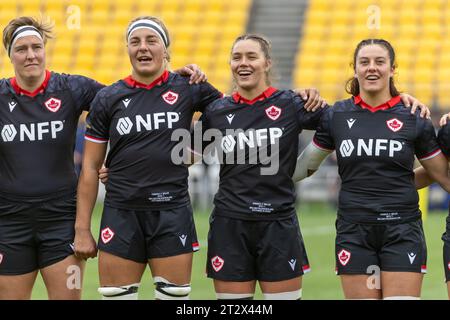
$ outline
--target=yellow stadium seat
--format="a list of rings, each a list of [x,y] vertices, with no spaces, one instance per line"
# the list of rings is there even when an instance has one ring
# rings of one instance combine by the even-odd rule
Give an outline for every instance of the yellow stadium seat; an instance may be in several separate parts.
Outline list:
[[[178,19],[179,15],[177,12],[167,11],[162,11],[161,15],[159,17],[164,23],[168,29],[170,34],[172,32],[172,28],[178,26]]]
[[[23,10],[21,14],[25,15],[29,15],[34,16],[38,15],[41,9],[40,4],[40,2],[36,1],[23,1],[21,4],[22,10]]]
[[[1,10],[0,21],[0,26],[5,27],[11,20],[16,18],[18,16],[16,10],[15,10],[3,9],[5,10]]]
[[[423,0],[402,1],[380,0],[364,0],[356,2],[347,0],[334,3],[330,1],[320,0],[310,2],[303,28],[303,37],[300,41],[294,74],[294,85],[306,80],[310,82],[319,81],[318,85],[327,96],[340,96],[339,92],[336,88],[337,81],[342,81],[337,76],[352,58],[352,53],[357,43],[363,38],[372,37],[384,38],[390,41],[396,50],[399,68],[397,77],[404,87],[419,93],[424,100],[431,100],[433,96],[440,96],[446,91],[435,89],[434,82],[440,82],[448,83],[450,72],[450,37],[447,26],[443,23],[450,15],[450,5],[443,1]],[[365,12],[370,4],[380,7],[380,28],[370,29],[367,24],[369,12]],[[315,56],[322,57],[322,61],[318,62]],[[445,85],[448,93],[450,86]],[[314,69],[308,67],[317,65]],[[341,68],[336,67],[342,63]],[[448,98],[446,104],[450,105]]]
[[[172,1],[168,0],[170,1],[163,1],[161,6],[162,12],[177,12],[180,5],[180,1]]]
[[[17,3],[14,1],[2,1],[0,4],[0,9],[3,15],[4,10],[5,11],[11,11],[16,12],[17,8]]]
[[[68,67],[69,69],[69,65],[73,63],[73,58],[69,57],[71,56],[62,55],[56,54],[58,55],[53,55],[51,61],[51,65],[49,65],[52,69],[56,68],[60,70],[62,72],[69,72]]]
[[[90,23],[93,25],[104,27],[108,25],[109,16],[109,12],[104,10],[94,10],[89,13]]]
[[[117,55],[117,52],[118,54],[120,48],[125,46],[126,45],[122,42],[118,41],[118,39],[114,38],[104,38],[101,45],[101,49],[104,54],[112,54]]]
[[[43,1],[43,5],[47,11],[63,11],[63,5],[64,5],[63,1],[59,1],[47,0],[48,1]]]
[[[51,20],[55,25],[55,27],[67,27],[65,26],[66,22],[65,15],[67,13],[61,9],[59,10],[49,9],[45,11],[45,17]]]
[[[123,26],[123,28],[133,19],[136,17],[133,12],[131,8],[126,8],[120,9],[116,8],[116,9],[113,16],[114,20],[114,24],[119,26]]]
[[[425,69],[416,69],[413,74],[413,77],[414,83],[419,84],[430,84],[433,78],[433,70],[427,69],[423,68]]]
[[[92,7],[92,11],[108,11],[108,9],[110,5],[109,0],[92,0],[90,3],[90,4]]]
[[[223,9],[227,6],[226,1],[218,0],[208,0],[208,3],[207,10],[219,12],[227,12]]]
[[[331,5],[332,7],[333,2],[324,0],[316,0],[318,1],[313,1],[312,0],[310,9],[316,11],[328,11],[330,7]]]

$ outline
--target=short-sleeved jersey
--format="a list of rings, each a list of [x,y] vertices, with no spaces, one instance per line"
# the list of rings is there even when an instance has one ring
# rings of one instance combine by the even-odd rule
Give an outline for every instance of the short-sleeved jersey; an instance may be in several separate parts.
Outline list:
[[[425,160],[433,157],[441,152],[437,142],[434,128],[429,120],[420,118],[418,111],[414,116],[400,101],[399,96],[393,98],[385,104],[372,108],[364,103],[359,96],[347,100],[339,101],[324,114],[313,141],[320,148],[328,150],[336,150],[339,172],[342,182],[339,198],[338,216],[350,222],[379,224],[388,223],[402,223],[420,218],[420,211],[418,205],[418,195],[415,187],[413,167],[415,154],[419,160]]]
[[[94,100],[92,109],[87,118],[86,140],[100,143],[109,141],[110,146],[105,165],[110,169],[106,190],[105,205],[116,208],[161,210],[179,207],[189,204],[188,186],[187,182],[188,170],[186,165],[175,164],[171,157],[172,150],[180,142],[171,140],[172,133],[179,128],[189,133],[194,112],[198,111],[202,112],[207,105],[223,95],[208,83],[189,85],[188,78],[167,71],[150,85],[141,84],[129,77],[101,90]]]
[[[449,158],[450,158],[450,123],[448,122],[447,124],[439,129],[438,136],[438,142],[440,146],[443,153]]]
[[[315,130],[324,109],[313,112],[307,112],[304,108],[304,102],[295,92],[284,90],[278,90],[270,86],[263,94],[251,101],[245,99],[236,94],[216,101],[207,107],[201,118],[204,135],[211,129],[220,131],[219,137],[214,138],[215,142],[211,144],[221,159],[219,188],[214,200],[215,214],[235,218],[249,220],[273,220],[285,218],[295,213],[295,187],[292,178],[295,169],[299,143],[299,135],[303,129]]]
[[[44,201],[76,192],[77,177],[74,168],[73,153],[78,120],[83,110],[87,110],[96,93],[104,86],[93,80],[82,76],[62,74],[46,71],[45,80],[41,86],[33,92],[28,92],[20,88],[15,78],[0,80],[0,197],[12,201]]]
[[[440,128],[438,132],[438,142],[442,151],[449,160],[450,158],[450,122],[447,122],[447,124]],[[450,214],[447,218],[447,228],[449,228],[450,224]],[[447,233],[450,238],[450,234],[448,231]],[[450,211],[450,205],[449,207],[449,213]]]

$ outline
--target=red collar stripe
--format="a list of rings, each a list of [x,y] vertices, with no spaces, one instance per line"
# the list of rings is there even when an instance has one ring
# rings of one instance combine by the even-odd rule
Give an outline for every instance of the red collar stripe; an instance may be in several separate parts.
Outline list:
[[[45,71],[46,73],[45,78],[43,82],[37,89],[32,92],[23,89],[19,86],[17,82],[16,77],[14,77],[10,79],[10,83],[12,86],[17,95],[25,95],[33,98],[34,97],[40,93],[43,93],[46,89],[48,85],[48,83],[51,77],[51,72],[47,70]]]
[[[266,99],[273,95],[279,89],[277,89],[273,87],[269,87],[261,94],[255,98],[251,100],[249,100],[241,96],[238,92],[234,92],[232,95],[233,100],[237,103],[240,103],[252,105],[258,101],[261,101]]]
[[[400,96],[396,96],[392,98],[388,101],[380,105],[375,107],[371,106],[362,100],[361,96],[359,95],[355,97],[354,98],[354,103],[364,109],[368,109],[369,111],[374,112],[381,110],[386,110],[393,107],[394,106],[400,102],[401,100]]]
[[[165,70],[162,75],[149,84],[148,85],[137,81],[131,75],[124,79],[123,80],[126,84],[134,88],[143,88],[148,90],[152,88],[157,85],[160,85],[168,80],[169,76],[169,71]]]

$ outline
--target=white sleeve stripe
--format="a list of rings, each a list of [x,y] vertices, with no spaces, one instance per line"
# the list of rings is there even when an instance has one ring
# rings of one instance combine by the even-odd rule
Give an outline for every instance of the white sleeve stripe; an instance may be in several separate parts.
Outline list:
[[[106,143],[109,141],[107,140],[96,139],[92,137],[85,136],[85,140],[91,141],[91,142],[103,144],[101,143]]]
[[[420,160],[428,160],[433,158],[441,153],[442,153],[441,149],[437,149],[437,150],[430,154],[425,156],[426,157],[420,158],[418,159]]]

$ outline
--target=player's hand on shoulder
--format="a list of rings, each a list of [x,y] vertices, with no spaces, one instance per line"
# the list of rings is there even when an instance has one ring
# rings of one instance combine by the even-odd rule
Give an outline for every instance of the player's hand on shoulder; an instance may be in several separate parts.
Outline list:
[[[313,112],[320,108],[324,108],[327,104],[327,103],[324,98],[320,96],[319,90],[315,88],[307,88],[305,89],[294,89],[293,91],[302,98],[306,102],[304,106],[305,109],[309,112]]]
[[[198,84],[207,81],[207,77],[205,73],[201,70],[199,66],[195,64],[189,64],[185,66],[176,70],[174,70],[174,72],[179,74],[182,76],[189,76],[190,78],[189,84]]]
[[[430,119],[431,112],[427,106],[414,97],[408,94],[404,93],[400,94],[400,96],[403,103],[406,107],[411,107],[411,114],[414,114],[418,108],[421,110],[420,115],[420,117]]]
[[[450,117],[450,112],[448,113],[447,113],[443,115],[442,116],[439,123],[441,127],[442,126],[445,126],[447,124],[448,120]]]
[[[90,230],[88,229],[76,229],[75,232],[74,249],[74,253],[76,257],[80,259],[84,259],[93,258],[97,256],[97,246],[95,241]]]

